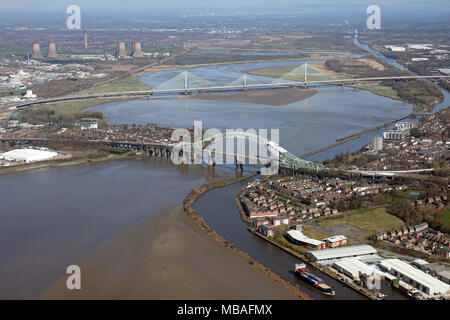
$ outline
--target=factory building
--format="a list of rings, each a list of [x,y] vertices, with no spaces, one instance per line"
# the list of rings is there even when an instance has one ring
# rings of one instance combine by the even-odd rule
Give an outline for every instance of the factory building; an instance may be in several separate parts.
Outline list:
[[[378,151],[382,151],[383,147],[383,138],[379,136],[377,136],[373,138],[372,145],[372,150],[378,152]]]
[[[450,293],[450,287],[449,285],[414,267],[409,264],[402,261],[398,259],[387,259],[381,261],[379,265],[383,270],[390,273],[395,276],[399,279],[411,285],[420,291],[429,295],[439,295],[441,294],[446,295]]]
[[[414,123],[412,122],[399,122],[395,124],[395,129],[390,130],[385,132],[383,132],[383,138],[387,140],[402,140],[407,136],[410,134],[410,129],[414,127]]]
[[[405,136],[404,132],[397,130],[391,130],[383,132],[383,138],[387,140],[403,140]]]
[[[379,275],[381,278],[384,274],[379,270],[362,262],[357,259],[353,258],[345,258],[334,262],[332,266],[337,270],[350,278],[354,280],[360,280],[361,276],[366,275],[364,276]]]
[[[406,50],[406,48],[405,47],[390,45],[385,45],[384,47],[389,50],[395,52],[405,52]]]
[[[375,257],[377,252],[372,246],[368,245],[357,245],[353,246],[334,248],[330,248],[322,250],[309,251],[305,254],[313,260],[324,264],[333,262],[334,260],[346,258],[363,258],[365,259]]]
[[[347,238],[343,235],[335,235],[322,240],[326,242],[327,247],[332,248],[339,247],[345,245],[347,242]]]
[[[297,230],[289,230],[287,233],[288,240],[295,244],[304,247],[319,250],[326,248],[326,243],[323,241],[318,240],[310,238],[303,234],[301,231]]]

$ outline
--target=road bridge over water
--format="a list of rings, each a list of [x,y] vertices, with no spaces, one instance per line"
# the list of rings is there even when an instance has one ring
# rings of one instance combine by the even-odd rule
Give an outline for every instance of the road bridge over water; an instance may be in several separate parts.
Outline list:
[[[176,76],[168,80],[152,89],[137,91],[97,92],[64,96],[52,98],[23,102],[12,106],[12,108],[20,109],[42,104],[90,99],[115,98],[130,98],[147,97],[165,95],[187,95],[220,92],[245,91],[252,90],[267,90],[293,88],[304,88],[323,85],[339,85],[343,86],[347,84],[355,85],[362,82],[383,81],[405,81],[419,79],[446,79],[450,77],[445,75],[437,76],[400,76],[378,77],[369,77],[338,79],[334,78],[330,79],[309,81],[307,77],[307,68],[305,63],[304,77],[304,81],[296,81],[277,78],[272,82],[266,83],[257,80],[250,77],[245,74],[241,77],[226,85],[220,85],[212,83],[187,71],[182,72]]]

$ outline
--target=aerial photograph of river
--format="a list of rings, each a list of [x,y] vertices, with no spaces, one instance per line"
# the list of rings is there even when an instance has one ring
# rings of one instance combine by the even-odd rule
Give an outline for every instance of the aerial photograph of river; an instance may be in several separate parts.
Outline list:
[[[264,0],[260,5],[250,0],[205,8],[202,0],[193,1],[191,8],[176,0],[174,6],[157,5],[154,12],[143,1],[132,1],[132,8],[115,1],[111,8],[102,0],[95,4],[82,0],[76,6],[64,1],[51,9],[43,4],[27,25],[12,17],[32,17],[12,1],[5,1],[0,29],[0,121],[0,300],[175,300],[173,314],[210,317],[226,314],[255,314],[243,301],[289,301],[294,309],[299,300],[337,301],[392,300],[448,300],[450,296],[449,274],[450,212],[448,201],[448,179],[450,171],[450,121],[448,8],[443,0],[432,0],[434,7],[420,0],[409,8],[406,1],[373,5],[361,0],[347,0],[340,6],[329,0],[325,4],[334,9],[332,13],[312,1],[281,0],[279,8]],[[227,309],[226,301],[235,301],[241,310]],[[223,301],[221,305],[208,304],[209,299]]]

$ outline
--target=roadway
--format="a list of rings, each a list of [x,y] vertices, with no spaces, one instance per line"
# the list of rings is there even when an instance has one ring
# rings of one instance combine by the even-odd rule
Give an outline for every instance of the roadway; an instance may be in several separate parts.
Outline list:
[[[221,86],[215,86],[191,88],[159,89],[140,91],[114,92],[97,93],[74,95],[65,96],[39,100],[31,101],[9,107],[18,109],[28,107],[35,105],[58,102],[65,101],[72,101],[76,100],[121,97],[144,97],[153,95],[174,94],[187,94],[213,92],[237,91],[244,90],[252,90],[275,89],[287,88],[304,87],[312,85],[329,84],[336,84],[353,83],[367,81],[405,80],[422,79],[438,79],[449,78],[450,76],[445,76],[408,76],[386,77],[356,78],[329,80],[305,81],[297,81],[274,83],[248,84],[247,85]]]

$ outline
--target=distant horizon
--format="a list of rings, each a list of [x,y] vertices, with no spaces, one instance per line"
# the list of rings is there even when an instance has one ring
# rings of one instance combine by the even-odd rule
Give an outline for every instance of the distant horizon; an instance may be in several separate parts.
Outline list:
[[[191,0],[187,2],[183,0],[167,0],[163,1],[145,0],[133,0],[129,1],[117,0],[60,0],[55,4],[55,0],[24,0],[20,1],[8,0],[2,0],[0,7],[3,10],[23,12],[59,12],[64,9],[73,4],[90,11],[99,11],[115,13],[117,9],[123,12],[131,12],[145,9],[159,11],[183,11],[188,12],[193,11],[200,12],[205,12],[239,10],[251,10],[254,12],[261,12],[267,10],[290,13],[292,9],[305,10],[319,10],[325,13],[326,10],[337,12],[344,10],[362,8],[375,4],[388,11],[397,11],[412,12],[416,11],[441,12],[449,12],[450,8],[448,4],[448,0],[397,0],[394,2],[390,0],[321,0],[320,2],[312,0],[279,0],[275,1],[271,0]]]

